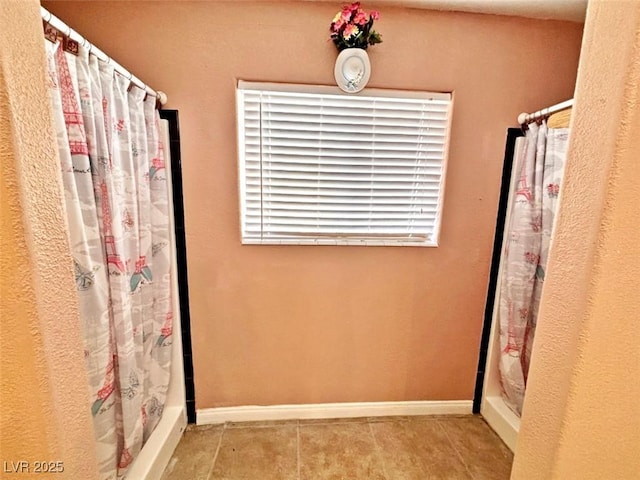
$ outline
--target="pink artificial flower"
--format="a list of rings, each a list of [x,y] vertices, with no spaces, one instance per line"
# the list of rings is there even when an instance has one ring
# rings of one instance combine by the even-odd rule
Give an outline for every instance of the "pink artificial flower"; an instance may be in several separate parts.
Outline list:
[[[347,9],[352,12],[355,11],[357,11],[360,7],[360,2],[354,2],[349,6],[345,6],[344,9]]]
[[[370,15],[374,20],[378,20],[380,16],[379,13],[380,12],[373,10],[375,11],[371,11]]]
[[[348,24],[343,33],[343,37],[346,39],[351,38],[349,37],[356,36],[359,32],[359,31],[358,27],[352,24]]]
[[[332,31],[337,33],[344,24],[344,22],[341,17],[340,19],[339,19],[333,23],[332,24]]]
[[[358,10],[353,20],[355,24],[360,25],[365,25],[368,21],[369,20],[366,13],[362,10]]]

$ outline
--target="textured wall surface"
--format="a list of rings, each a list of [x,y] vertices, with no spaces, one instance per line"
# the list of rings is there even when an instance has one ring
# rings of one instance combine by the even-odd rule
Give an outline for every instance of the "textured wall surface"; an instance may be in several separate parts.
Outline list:
[[[512,478],[526,480],[640,479],[640,417],[638,408],[640,395],[640,217],[640,62],[640,2],[612,2],[592,0],[589,5],[577,84],[572,133],[557,225],[540,312],[526,399]]]
[[[384,7],[378,25],[385,42],[369,50],[373,69],[369,87],[456,92],[440,248],[249,246],[240,245],[235,106],[236,80],[333,85],[334,46],[327,40],[328,26],[340,3],[282,2],[53,2],[44,4],[151,85],[169,93],[169,107],[180,111],[196,396],[197,408],[236,405],[360,401],[472,399],[473,393],[507,126],[514,126],[518,114],[572,98],[583,25],[505,17]]]
[[[0,358],[0,461],[3,471],[2,478],[95,479],[96,465],[92,447],[94,443],[88,400],[88,394],[71,259],[67,242],[56,146],[52,131],[45,75],[45,61],[38,1],[2,0],[0,11],[0,113]],[[64,473],[34,474],[35,461],[63,462]],[[30,462],[31,474],[8,474],[19,461]]]

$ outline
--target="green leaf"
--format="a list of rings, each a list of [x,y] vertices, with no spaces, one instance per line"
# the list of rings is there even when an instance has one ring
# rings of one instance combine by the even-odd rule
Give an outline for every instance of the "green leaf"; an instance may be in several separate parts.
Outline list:
[[[380,34],[378,32],[374,31],[372,31],[370,36],[369,39],[369,43],[372,45],[382,43],[382,39]]]

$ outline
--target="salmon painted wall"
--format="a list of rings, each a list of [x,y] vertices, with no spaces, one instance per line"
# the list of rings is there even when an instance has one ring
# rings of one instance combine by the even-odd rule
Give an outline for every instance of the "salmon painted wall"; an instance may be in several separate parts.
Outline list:
[[[71,480],[98,479],[92,418],[88,406],[88,381],[84,364],[84,350],[70,250],[67,237],[61,177],[51,110],[49,106],[45,55],[38,0],[0,1],[0,123],[0,460],[2,464],[1,479],[32,478]],[[35,474],[36,462],[51,462],[57,465]],[[28,473],[20,467],[29,466]]]
[[[44,2],[50,9],[151,85],[169,93],[169,107],[180,111],[196,397],[197,407],[328,402],[472,399],[474,386],[507,127],[514,126],[518,114],[565,100],[573,95],[582,30],[582,24],[483,15],[404,9],[380,5],[382,17],[377,24],[385,42],[369,51],[373,69],[369,87],[456,92],[440,244],[440,248],[374,247],[244,246],[240,245],[234,88],[238,80],[332,85],[336,50],[327,40],[327,27],[340,3],[278,2],[91,2]]]
[[[607,0],[590,0],[588,8],[572,121],[572,130],[554,238],[540,310],[518,444],[511,479],[516,480],[587,480],[640,478],[640,416],[638,410],[640,391],[640,246],[640,135],[640,8],[640,2],[611,2]]]

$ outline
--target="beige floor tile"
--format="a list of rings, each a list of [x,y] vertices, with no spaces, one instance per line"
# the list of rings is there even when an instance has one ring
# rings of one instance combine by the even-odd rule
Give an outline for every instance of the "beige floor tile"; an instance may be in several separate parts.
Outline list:
[[[386,473],[389,480],[470,480],[471,477],[453,447],[446,434],[435,419],[414,419],[412,420],[371,423],[371,427],[382,456]]]
[[[210,480],[297,480],[297,425],[281,425],[272,427],[236,428],[225,429],[223,437]]]
[[[341,419],[329,419],[276,422],[246,422],[212,426],[188,427],[161,480],[300,480],[471,480],[508,480],[513,456],[509,450],[481,418],[470,416],[422,416],[418,417],[384,417]]]
[[[509,480],[513,456],[510,450],[480,417],[469,417],[467,418],[441,418],[437,420],[447,434],[456,449],[463,459],[474,480]]]
[[[368,417],[355,417],[353,418],[344,418],[322,419],[300,419],[299,421],[300,425],[307,425],[330,424],[334,424],[357,423],[365,423],[368,421]]]
[[[206,480],[213,463],[216,451],[218,447],[223,429],[222,425],[201,426],[197,427],[190,425],[185,432],[172,457],[162,477],[162,480]]]
[[[367,419],[370,423],[389,422],[393,422],[408,421],[414,418],[413,416],[376,416],[374,417],[367,417]]]
[[[300,425],[300,480],[384,480],[385,477],[381,460],[376,450],[374,440],[368,423],[364,422],[305,425]]]

